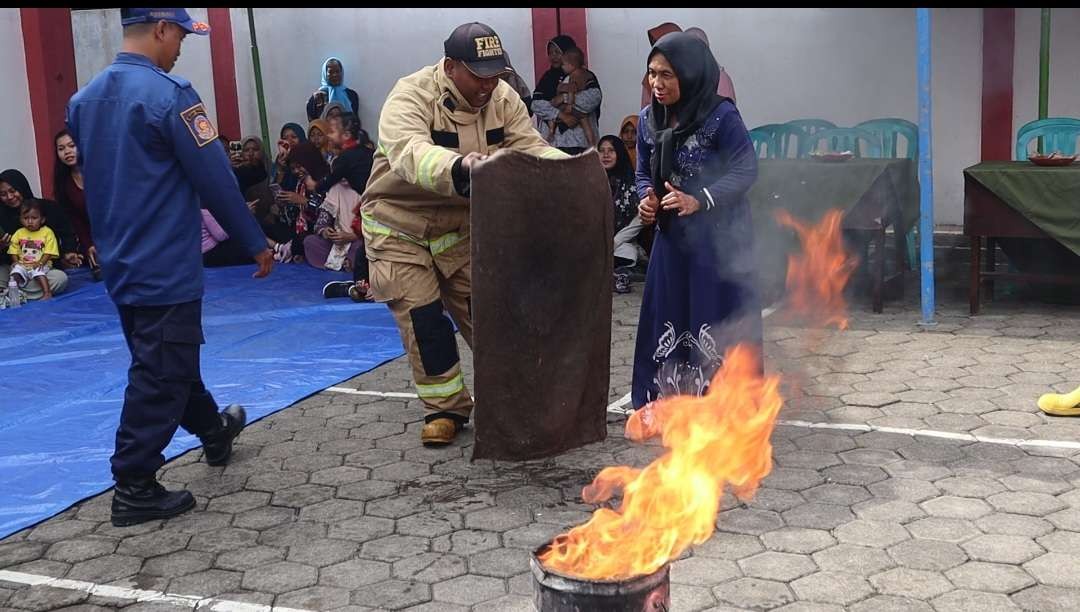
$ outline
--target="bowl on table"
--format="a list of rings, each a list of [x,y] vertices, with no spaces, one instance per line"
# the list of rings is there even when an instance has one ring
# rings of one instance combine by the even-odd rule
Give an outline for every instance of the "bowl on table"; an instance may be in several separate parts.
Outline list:
[[[1029,156],[1029,161],[1037,165],[1044,166],[1067,166],[1072,164],[1077,160],[1077,155],[1064,155],[1059,152],[1054,152],[1049,155],[1045,155],[1037,154]]]
[[[816,151],[811,153],[810,157],[818,161],[829,162],[842,162],[854,158],[854,154],[852,151],[832,152],[833,151],[823,152]]]

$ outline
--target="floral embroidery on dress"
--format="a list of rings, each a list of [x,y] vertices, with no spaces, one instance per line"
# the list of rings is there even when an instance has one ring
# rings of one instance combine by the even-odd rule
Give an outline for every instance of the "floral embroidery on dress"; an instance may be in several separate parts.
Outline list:
[[[653,381],[658,391],[656,396],[652,398],[652,391],[648,392],[648,401],[654,401],[662,397],[678,395],[700,396],[705,394],[713,376],[722,364],[723,360],[717,349],[716,343],[710,333],[711,329],[710,325],[704,323],[699,329],[696,337],[688,330],[676,335],[674,324],[668,321],[664,323],[666,330],[659,338],[657,347],[653,354],[653,361],[658,364],[657,373]],[[686,361],[669,357],[681,346],[688,348],[693,359]]]

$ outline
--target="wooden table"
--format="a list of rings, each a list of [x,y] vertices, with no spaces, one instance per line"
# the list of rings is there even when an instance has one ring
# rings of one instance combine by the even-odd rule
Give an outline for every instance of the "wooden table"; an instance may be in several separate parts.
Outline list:
[[[964,234],[969,236],[971,248],[970,268],[969,303],[970,314],[977,314],[980,309],[980,291],[983,284],[987,286],[989,299],[993,298],[994,279],[1053,284],[1080,284],[1080,277],[1061,274],[1029,273],[996,270],[995,252],[997,238],[1023,238],[1045,240],[1058,240],[1054,236],[1037,225],[999,195],[977,179],[979,172],[1027,173],[1036,177],[1060,176],[1051,173],[1080,173],[1080,166],[1060,168],[1041,168],[1028,162],[985,162],[964,170]],[[1062,206],[1074,207],[1080,216],[1080,199],[1070,201],[1067,197]],[[984,237],[986,241],[987,251],[984,269],[981,251]],[[1014,191],[1010,196],[1018,197]]]

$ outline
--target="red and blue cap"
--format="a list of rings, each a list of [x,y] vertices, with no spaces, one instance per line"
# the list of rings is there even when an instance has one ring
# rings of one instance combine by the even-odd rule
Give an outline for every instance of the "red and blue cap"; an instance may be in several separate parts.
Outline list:
[[[121,13],[123,26],[142,23],[154,23],[161,20],[175,23],[188,32],[199,35],[209,35],[210,27],[207,23],[193,20],[184,8],[122,8]]]

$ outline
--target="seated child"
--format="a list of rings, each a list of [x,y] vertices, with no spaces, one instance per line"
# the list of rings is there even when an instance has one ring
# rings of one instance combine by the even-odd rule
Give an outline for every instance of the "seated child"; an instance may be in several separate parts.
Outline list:
[[[51,290],[46,276],[51,268],[51,259],[59,257],[58,243],[54,232],[44,224],[46,220],[41,202],[37,200],[32,199],[24,202],[21,207],[20,216],[22,227],[13,234],[8,251],[12,258],[11,277],[20,288],[35,279],[41,285],[43,293],[42,299],[52,298]]]

